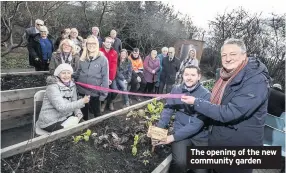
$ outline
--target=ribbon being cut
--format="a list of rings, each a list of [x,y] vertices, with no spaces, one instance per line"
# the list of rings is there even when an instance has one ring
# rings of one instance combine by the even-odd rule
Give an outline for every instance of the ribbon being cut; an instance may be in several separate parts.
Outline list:
[[[77,84],[83,87],[93,89],[100,91],[112,92],[120,94],[124,94],[140,96],[148,97],[152,97],[169,98],[180,98],[184,95],[186,94],[146,94],[130,92],[117,90],[112,89],[108,88],[100,87],[101,86],[96,86],[92,85],[79,82],[74,82]]]

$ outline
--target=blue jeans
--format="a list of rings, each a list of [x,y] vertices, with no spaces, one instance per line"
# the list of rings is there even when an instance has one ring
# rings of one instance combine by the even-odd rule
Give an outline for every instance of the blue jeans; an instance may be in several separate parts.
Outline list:
[[[116,79],[116,82],[118,86],[118,89],[122,91],[127,91],[127,85],[129,84],[125,83],[123,82],[125,81],[118,79]],[[127,94],[123,94],[124,103],[127,104],[129,101],[128,95]]]

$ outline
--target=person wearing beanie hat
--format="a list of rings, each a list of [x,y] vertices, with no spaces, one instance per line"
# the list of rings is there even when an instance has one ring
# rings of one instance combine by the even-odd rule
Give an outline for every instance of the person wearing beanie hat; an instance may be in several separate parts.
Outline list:
[[[36,123],[37,127],[49,132],[67,127],[63,124],[65,124],[72,119],[76,119],[78,124],[83,115],[80,109],[85,106],[85,104],[89,102],[89,96],[85,96],[84,98],[77,100],[77,94],[76,87],[75,83],[71,80],[71,76],[73,72],[73,68],[68,64],[61,64],[54,70],[54,76],[49,76],[46,81],[47,82],[47,86],[45,95],[44,95],[42,107],[40,112],[38,121]]]

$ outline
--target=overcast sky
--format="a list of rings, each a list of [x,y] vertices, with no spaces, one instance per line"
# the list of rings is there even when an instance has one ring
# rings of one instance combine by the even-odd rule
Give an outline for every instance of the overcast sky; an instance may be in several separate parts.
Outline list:
[[[274,12],[277,14],[286,14],[286,0],[165,0],[164,3],[168,3],[174,5],[174,8],[182,13],[190,14],[195,25],[203,28],[208,31],[208,20],[212,20],[216,15],[218,13],[222,14],[225,10],[229,11],[240,6],[252,13],[262,12],[262,16],[266,16],[270,14],[268,13]]]

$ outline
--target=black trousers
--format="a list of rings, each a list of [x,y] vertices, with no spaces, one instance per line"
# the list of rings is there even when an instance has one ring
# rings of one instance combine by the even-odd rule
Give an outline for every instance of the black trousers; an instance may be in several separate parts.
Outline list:
[[[154,88],[155,83],[154,82],[152,83],[147,82],[145,90],[145,92],[150,93],[152,93]]]
[[[167,84],[166,81],[160,81],[159,88],[159,93],[162,94],[163,94],[163,91],[166,84],[166,93],[170,93],[172,89],[173,85],[174,84]]]
[[[85,107],[81,108],[81,110],[83,114],[83,120],[88,120],[89,116],[88,117],[89,113],[89,112],[93,113],[95,118],[96,117],[101,116],[100,107],[101,109],[101,101],[99,99],[99,95],[98,97],[90,96],[90,102],[86,104],[85,103]],[[78,94],[82,97],[86,96],[82,94]]]
[[[146,81],[143,75],[143,73],[136,73],[133,71],[132,70],[132,75],[130,84],[131,84],[130,92],[137,92],[137,91],[141,93],[143,93],[145,90],[147,82]],[[140,85],[138,90],[139,81],[138,83],[137,79],[138,75],[141,79]]]
[[[44,60],[40,61],[35,61],[34,63],[35,71],[49,71],[49,65],[48,61]]]
[[[189,170],[188,172],[187,165],[187,146],[207,146],[207,142],[203,142],[195,141],[190,138],[188,139],[183,140],[175,142],[174,141],[171,145],[172,151],[172,159],[171,164],[169,169],[169,173],[209,173],[209,170],[207,169],[203,169]]]
[[[52,132],[58,130],[63,129],[63,125],[62,127],[61,125],[65,120],[58,122],[49,126],[45,128],[42,129],[49,132]]]

